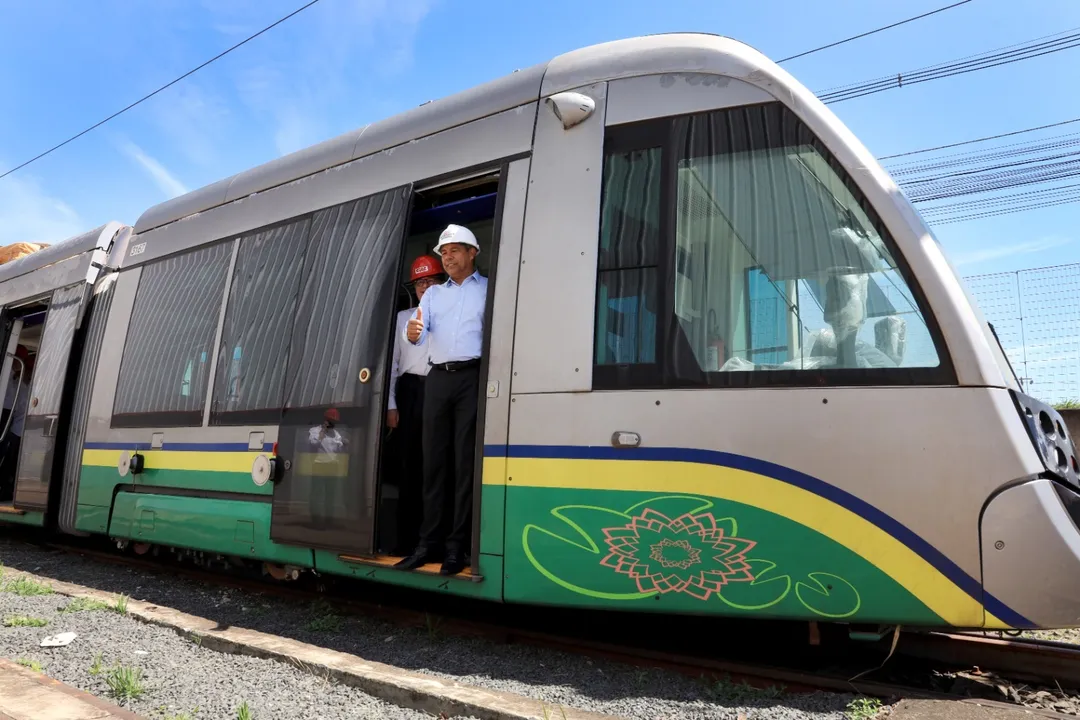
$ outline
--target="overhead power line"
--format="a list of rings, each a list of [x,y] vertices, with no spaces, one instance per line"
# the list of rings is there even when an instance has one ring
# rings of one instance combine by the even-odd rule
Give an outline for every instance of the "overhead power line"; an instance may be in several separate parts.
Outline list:
[[[28,160],[0,174],[1,179],[46,156],[84,135],[103,125],[195,73],[298,14],[316,4],[320,0],[311,0],[302,6],[194,68],[100,121]]]
[[[943,63],[876,79],[833,88],[817,93],[818,97],[827,105],[898,88],[1013,63],[1074,48],[1080,46],[1080,32],[1074,29],[1026,42],[1001,48]]]
[[[822,46],[787,57],[777,61],[778,64],[806,56],[823,50],[828,49],[859,39],[921,19],[966,4],[972,0],[962,0],[960,1],[916,16],[865,32]]]
[[[1080,118],[1076,118],[1069,120],[1015,131],[959,142],[879,157],[878,161],[925,153],[993,140],[1069,124],[1080,122]]]

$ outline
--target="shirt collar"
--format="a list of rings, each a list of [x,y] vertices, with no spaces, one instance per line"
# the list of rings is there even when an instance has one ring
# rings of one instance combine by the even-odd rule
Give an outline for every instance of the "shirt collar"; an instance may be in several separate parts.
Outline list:
[[[469,276],[463,280],[460,286],[463,286],[470,281],[475,282],[479,282],[480,275],[478,270],[474,269],[474,273]],[[452,279],[448,277],[447,281],[443,284],[448,287],[454,286],[456,285]]]

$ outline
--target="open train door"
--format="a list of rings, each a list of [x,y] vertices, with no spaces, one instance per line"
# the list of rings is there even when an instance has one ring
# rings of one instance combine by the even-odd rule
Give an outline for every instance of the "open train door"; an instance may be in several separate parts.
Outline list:
[[[84,281],[54,290],[50,296],[44,328],[35,361],[19,453],[14,498],[15,509],[43,511],[48,508],[61,408],[74,336],[91,287]]]
[[[367,555],[373,550],[379,448],[383,424],[390,349],[388,343],[394,314],[397,282],[412,191],[411,184],[313,213],[290,348],[284,405],[277,448],[281,472],[274,490],[271,536],[277,542]]]

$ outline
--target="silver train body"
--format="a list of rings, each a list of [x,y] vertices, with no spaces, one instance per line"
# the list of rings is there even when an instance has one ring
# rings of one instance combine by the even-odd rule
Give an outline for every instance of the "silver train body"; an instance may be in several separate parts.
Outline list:
[[[47,308],[13,505],[0,520],[55,523],[62,531],[229,553],[281,566],[419,583],[426,578],[383,568],[378,551],[387,483],[380,465],[392,320],[407,265],[451,218],[475,228],[490,285],[471,579],[448,589],[506,601],[633,607],[639,596],[670,600],[647,609],[979,627],[1060,627],[1080,624],[1080,491],[1075,448],[1057,412],[1022,393],[1001,347],[928,227],[870,153],[814,95],[768,58],[735,40],[705,35],[669,33],[584,48],[278,159],[151,208],[130,228],[115,223],[0,268],[0,299],[11,330],[24,307]],[[323,467],[304,455],[304,439],[327,407],[339,408],[353,444],[341,464]],[[610,529],[575,519],[578,541],[562,522],[570,505],[605,513],[635,532],[650,518],[658,535],[649,560],[640,534],[621,546]],[[698,573],[698,543],[747,538]],[[841,581],[857,595],[857,610],[835,609]],[[772,580],[780,600],[747,601]]]

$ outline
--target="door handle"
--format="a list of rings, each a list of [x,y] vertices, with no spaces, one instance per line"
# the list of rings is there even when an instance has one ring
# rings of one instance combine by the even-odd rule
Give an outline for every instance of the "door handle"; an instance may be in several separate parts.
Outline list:
[[[617,431],[612,434],[611,441],[612,446],[616,448],[631,448],[640,446],[641,439],[639,434],[629,431]]]

